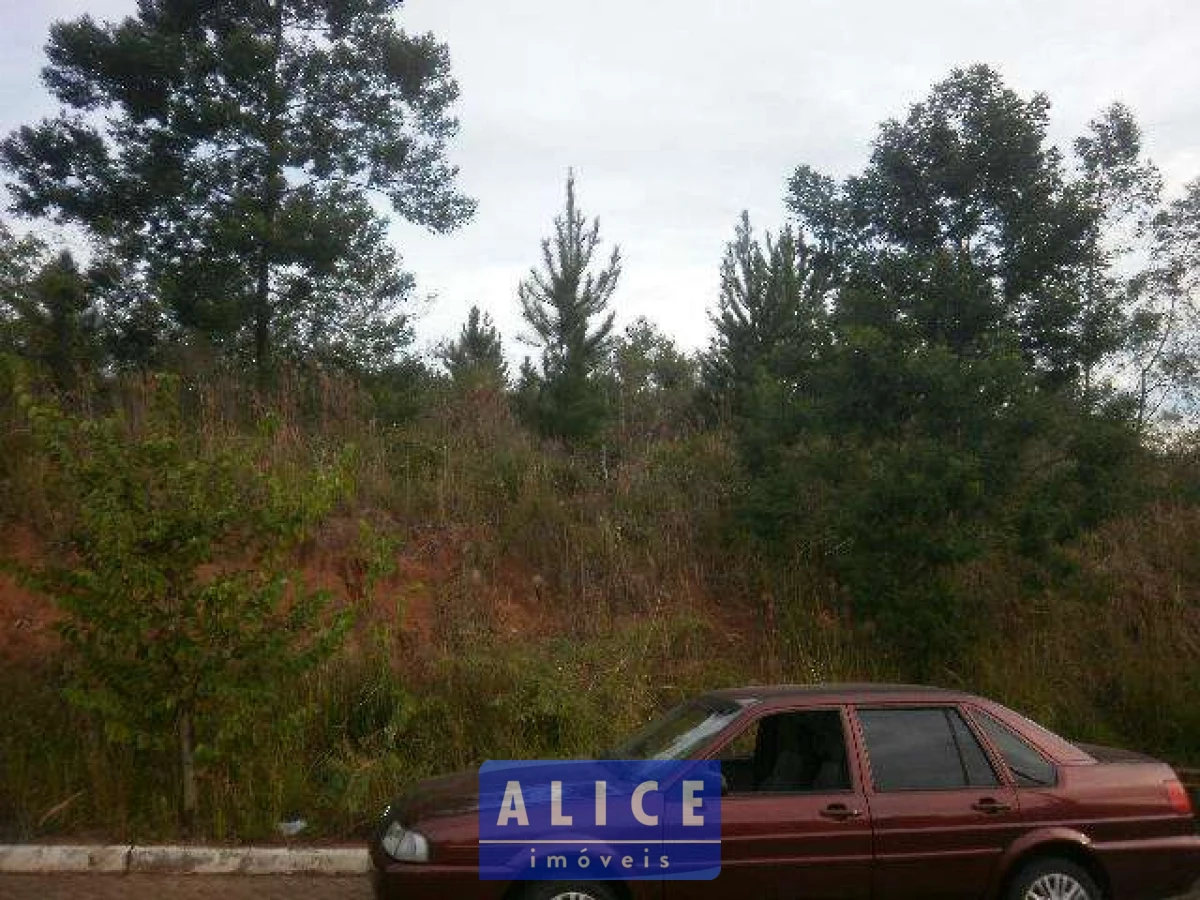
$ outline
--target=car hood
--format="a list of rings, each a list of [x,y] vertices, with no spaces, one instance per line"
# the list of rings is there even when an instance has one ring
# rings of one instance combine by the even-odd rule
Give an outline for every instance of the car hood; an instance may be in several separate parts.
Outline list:
[[[457,815],[475,812],[479,807],[477,770],[467,770],[418,782],[407,789],[393,804],[393,815],[405,825],[412,825],[421,820],[435,817]]]
[[[419,821],[437,817],[458,816],[477,813],[481,805],[478,770],[472,769],[421,781],[412,785],[391,804],[390,815],[406,826],[413,826]],[[530,807],[551,802],[547,785],[539,789],[525,789],[524,796],[525,804]],[[503,797],[502,792],[484,796],[483,803],[488,809],[500,809]],[[568,785],[564,797],[571,797],[577,789]],[[582,796],[593,797],[590,784],[579,790],[587,790]],[[619,761],[599,763],[603,765],[621,766]]]

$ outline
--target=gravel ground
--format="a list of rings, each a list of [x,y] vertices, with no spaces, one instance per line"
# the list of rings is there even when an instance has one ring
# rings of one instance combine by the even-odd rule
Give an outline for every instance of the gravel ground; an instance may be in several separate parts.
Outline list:
[[[343,877],[205,876],[87,875],[74,876],[0,875],[0,900],[371,900],[370,881],[365,877]]]

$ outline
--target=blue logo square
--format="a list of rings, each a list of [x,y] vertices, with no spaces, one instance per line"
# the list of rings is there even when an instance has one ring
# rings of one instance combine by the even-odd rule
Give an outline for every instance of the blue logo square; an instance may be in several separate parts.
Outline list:
[[[718,761],[632,760],[575,760],[567,761],[487,761],[479,770],[479,870],[483,880],[709,880],[720,874],[720,765]]]

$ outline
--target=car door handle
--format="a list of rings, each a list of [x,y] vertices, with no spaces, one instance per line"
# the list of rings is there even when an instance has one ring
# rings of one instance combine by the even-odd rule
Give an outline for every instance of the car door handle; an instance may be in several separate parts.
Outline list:
[[[838,821],[843,821],[860,817],[862,814],[860,810],[848,807],[844,804],[839,803],[829,805],[820,811],[821,816]]]
[[[992,798],[984,798],[970,805],[973,810],[987,814],[993,815],[1009,811],[1011,807]]]

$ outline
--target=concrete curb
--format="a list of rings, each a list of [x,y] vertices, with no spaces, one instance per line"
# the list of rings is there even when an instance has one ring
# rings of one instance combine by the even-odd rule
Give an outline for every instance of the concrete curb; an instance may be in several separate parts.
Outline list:
[[[127,845],[99,846],[0,845],[0,873],[11,874],[55,873],[90,873],[123,874],[127,869],[131,847]]]
[[[168,875],[361,875],[371,871],[367,849],[351,848],[290,848],[268,847],[227,848],[196,846],[138,846],[124,845],[100,846],[0,845],[0,874],[145,874]]]

